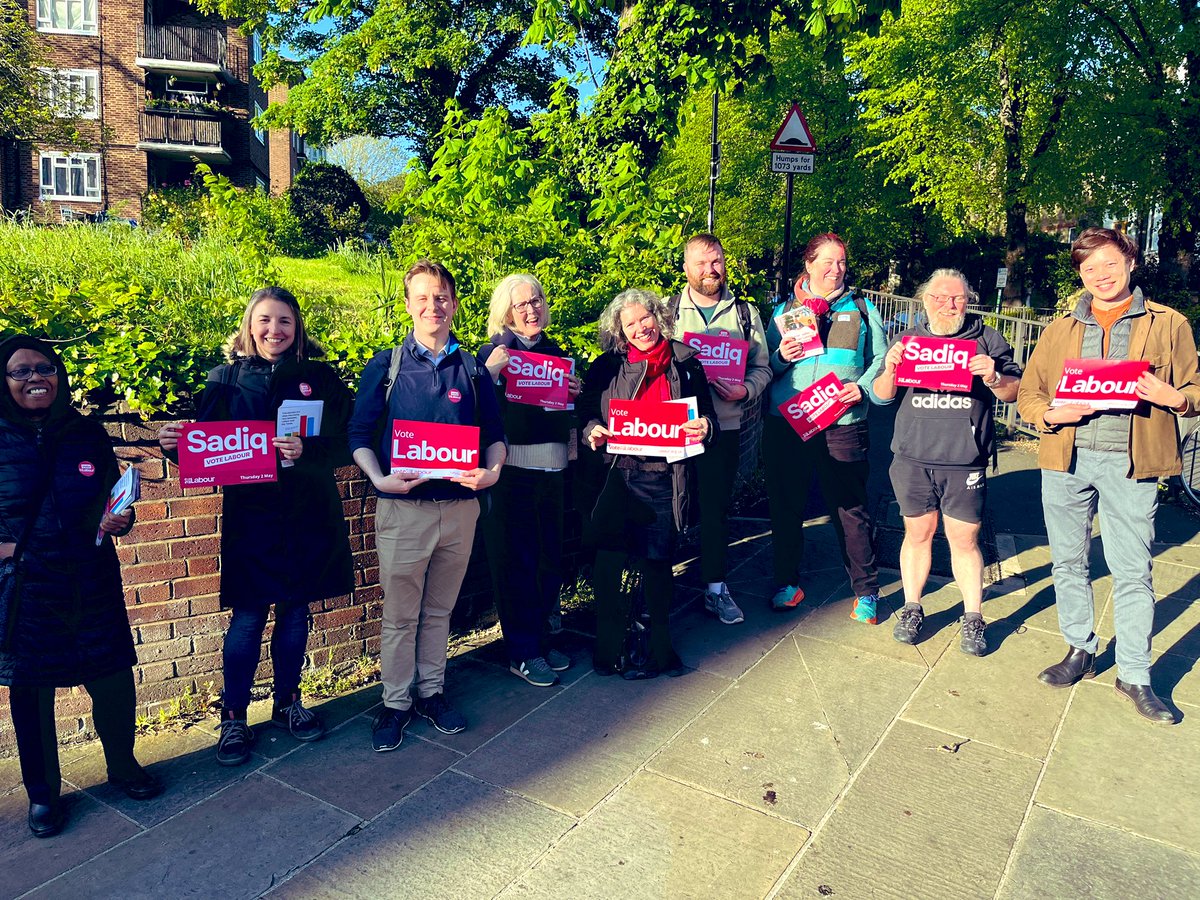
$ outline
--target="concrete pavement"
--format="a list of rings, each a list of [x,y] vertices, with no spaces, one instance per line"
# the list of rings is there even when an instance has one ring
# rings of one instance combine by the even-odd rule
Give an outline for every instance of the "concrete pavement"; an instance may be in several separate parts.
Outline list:
[[[139,756],[168,783],[163,797],[138,805],[106,786],[98,745],[62,748],[71,820],[61,837],[38,841],[28,834],[16,760],[0,763],[0,895],[47,897],[445,897],[450,898],[1079,897],[1194,897],[1200,884],[1200,671],[1200,544],[1195,517],[1175,507],[1162,508],[1156,560],[1155,686],[1183,718],[1173,729],[1144,723],[1113,690],[1111,585],[1096,547],[1098,630],[1106,646],[1097,680],[1058,692],[1036,683],[1036,672],[1062,656],[1031,452],[1015,448],[1002,454],[1003,470],[989,485],[1008,578],[990,591],[984,607],[992,653],[970,659],[957,650],[959,595],[941,580],[928,587],[926,635],[916,648],[895,643],[890,632],[899,600],[898,576],[887,572],[879,626],[850,621],[848,587],[830,526],[811,525],[806,603],[789,615],[769,611],[770,547],[764,524],[742,523],[730,584],[748,619],[730,628],[704,614],[686,563],[673,628],[679,653],[694,672],[633,684],[591,674],[587,609],[568,615],[568,645],[575,664],[558,688],[536,689],[510,675],[498,643],[469,649],[451,662],[447,693],[471,721],[468,731],[447,738],[423,723],[413,726],[398,752],[373,754],[369,723],[380,692],[376,686],[320,705],[332,733],[308,746],[263,723],[252,763],[232,770],[215,765],[213,724],[139,739]]]

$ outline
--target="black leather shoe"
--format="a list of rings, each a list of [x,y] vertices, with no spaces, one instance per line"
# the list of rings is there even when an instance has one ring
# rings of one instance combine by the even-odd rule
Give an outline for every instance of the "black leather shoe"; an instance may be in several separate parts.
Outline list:
[[[41,804],[30,802],[28,817],[28,825],[33,835],[38,838],[44,838],[56,835],[61,831],[65,818],[61,803]]]
[[[1068,687],[1075,684],[1081,680],[1094,678],[1096,673],[1094,668],[1095,654],[1077,648],[1071,647],[1062,661],[1049,667],[1039,674],[1038,680],[1049,686],[1057,688]]]
[[[153,774],[138,766],[136,775],[126,778],[110,775],[108,780],[110,785],[122,791],[133,800],[143,801],[154,797],[162,792],[163,786],[160,780]]]
[[[1118,677],[1115,683],[1115,689],[1119,694],[1132,702],[1139,715],[1157,724],[1175,724],[1175,716],[1155,694],[1149,685],[1133,685],[1122,682]]]

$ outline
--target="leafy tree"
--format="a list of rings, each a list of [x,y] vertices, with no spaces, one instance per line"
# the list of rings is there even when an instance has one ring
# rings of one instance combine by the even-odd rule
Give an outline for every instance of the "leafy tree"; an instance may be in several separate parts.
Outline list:
[[[318,252],[343,241],[361,236],[363,225],[369,214],[370,208],[362,189],[344,168],[330,163],[310,162],[302,168],[287,191],[288,204],[298,224],[303,246],[290,249],[302,255]]]
[[[62,147],[83,147],[90,143],[80,132],[78,119],[61,115],[45,101],[48,87],[43,67],[48,65],[44,48],[36,34],[29,28],[26,8],[14,0],[0,0],[0,141],[26,141],[51,144]]]

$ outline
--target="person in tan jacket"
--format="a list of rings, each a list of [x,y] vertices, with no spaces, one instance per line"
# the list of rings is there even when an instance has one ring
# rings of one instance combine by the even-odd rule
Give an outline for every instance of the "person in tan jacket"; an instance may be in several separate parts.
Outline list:
[[[1112,573],[1118,693],[1132,701],[1138,713],[1156,723],[1174,724],[1174,716],[1151,689],[1150,673],[1154,596],[1151,574],[1151,548],[1158,497],[1157,480],[1182,471],[1177,417],[1200,415],[1200,384],[1196,348],[1189,323],[1180,313],[1144,298],[1140,288],[1129,288],[1138,249],[1130,237],[1110,229],[1089,228],[1074,242],[1070,255],[1086,289],[1073,313],[1049,325],[1037,343],[1022,380],[1017,399],[1019,414],[1041,432],[1039,463],[1042,470],[1042,495],[1060,628],[1069,648],[1064,659],[1041,672],[1038,679],[1051,687],[1067,687],[1095,675],[1094,662],[1098,641],[1094,631],[1094,604],[1088,564],[1092,517],[1098,510],[1106,562]],[[1098,411],[1083,403],[1050,405],[1067,359],[1145,360],[1151,365],[1137,380],[1137,408]]]

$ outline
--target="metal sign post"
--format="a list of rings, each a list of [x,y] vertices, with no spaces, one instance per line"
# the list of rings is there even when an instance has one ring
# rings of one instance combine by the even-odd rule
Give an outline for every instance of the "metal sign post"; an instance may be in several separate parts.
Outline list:
[[[771,155],[771,171],[786,175],[786,192],[782,263],[778,279],[777,292],[780,299],[790,295],[791,238],[792,231],[794,179],[796,174],[813,174],[816,148],[807,122],[798,105],[794,102],[770,145]]]

